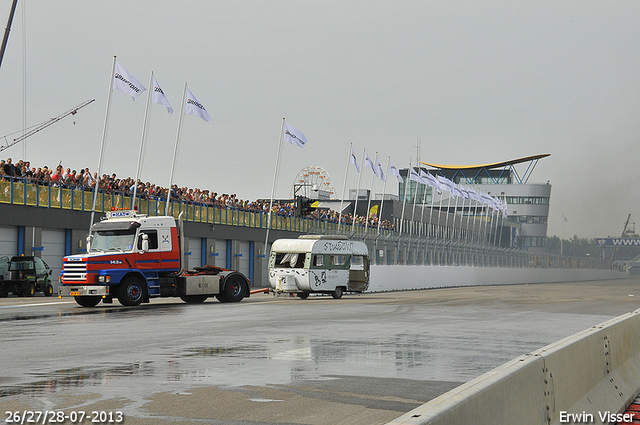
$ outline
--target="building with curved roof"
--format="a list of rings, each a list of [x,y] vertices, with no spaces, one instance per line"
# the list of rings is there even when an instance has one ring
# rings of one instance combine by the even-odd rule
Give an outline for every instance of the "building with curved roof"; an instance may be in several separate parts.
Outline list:
[[[508,219],[521,224],[518,244],[521,248],[536,251],[544,250],[547,233],[551,187],[550,183],[534,183],[528,182],[539,160],[550,156],[550,154],[540,154],[499,162],[475,165],[445,165],[420,161],[422,170],[435,176],[440,175],[461,185],[470,187],[506,201],[508,206]],[[401,174],[408,183],[399,185],[399,197],[402,201],[406,196],[407,202],[430,205],[435,208],[462,215],[483,213],[481,205],[474,205],[473,201],[458,203],[448,201],[449,192],[433,194],[431,187],[406,179],[408,169],[402,169]]]

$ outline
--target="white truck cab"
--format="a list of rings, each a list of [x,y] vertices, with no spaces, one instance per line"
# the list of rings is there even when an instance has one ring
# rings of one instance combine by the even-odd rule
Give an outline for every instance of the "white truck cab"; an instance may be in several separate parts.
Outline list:
[[[368,250],[366,244],[360,241],[353,241],[343,236],[331,235],[304,235],[296,239],[280,239],[273,242],[269,259],[269,283],[275,293],[295,293],[298,297],[305,299],[312,293],[329,293],[336,299],[341,298],[344,292],[364,292],[369,286],[369,265]]]

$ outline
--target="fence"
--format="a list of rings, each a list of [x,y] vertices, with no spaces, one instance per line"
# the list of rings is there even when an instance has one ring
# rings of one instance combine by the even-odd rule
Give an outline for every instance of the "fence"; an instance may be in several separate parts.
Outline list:
[[[366,241],[372,253],[372,263],[379,265],[434,265],[519,268],[612,268],[611,262],[603,259],[588,259],[532,253],[516,248],[499,247],[502,226],[490,224],[486,216],[473,217],[479,224],[462,229],[462,218],[453,215],[450,226],[441,223],[397,222],[398,229],[401,225],[404,231],[372,228],[361,224],[340,224],[320,219],[274,214],[271,219],[270,229],[298,233],[329,234],[342,234]],[[56,208],[80,211],[92,211],[94,191],[83,187],[60,187],[38,184],[21,179],[0,182],[0,203],[47,208]],[[182,211],[186,220],[191,222],[266,229],[269,215],[265,212],[247,211],[231,207],[222,207],[208,204],[171,200],[168,213],[176,219]],[[133,197],[124,193],[98,191],[96,212],[103,213],[114,208],[131,209]],[[166,200],[139,196],[136,202],[139,212],[151,216],[165,215]],[[468,225],[470,217],[466,217]],[[456,228],[456,220],[460,226]]]

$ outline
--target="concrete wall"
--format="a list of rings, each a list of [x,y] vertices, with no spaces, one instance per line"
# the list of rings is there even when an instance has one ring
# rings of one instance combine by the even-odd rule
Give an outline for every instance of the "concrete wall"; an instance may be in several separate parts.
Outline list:
[[[552,269],[481,267],[431,266],[379,266],[373,265],[371,267],[369,292],[374,292],[468,286],[531,283],[541,283],[604,280],[629,278],[629,274],[611,270],[589,269]]]
[[[371,276],[372,282],[369,290],[376,291],[433,288],[440,287],[516,283],[532,283],[595,279],[610,279],[621,275],[607,270],[583,269],[537,269],[461,266],[373,266]],[[53,251],[44,246],[44,251],[31,250],[43,246],[42,235],[70,231],[70,241],[65,247],[71,254],[86,253],[86,236],[88,231],[91,213],[65,209],[33,207],[0,203],[0,247],[6,248],[0,255],[17,255],[19,226],[25,232],[22,238],[25,253],[39,256]],[[204,257],[204,263],[226,267],[228,259],[232,269],[244,268],[246,273],[248,257],[253,261],[249,272],[253,287],[268,287],[264,242],[266,230],[257,228],[184,222],[185,236],[191,240],[185,250]],[[457,249],[440,249],[432,239],[429,245],[412,242],[379,239],[375,241],[367,239],[371,258],[386,264],[397,264],[399,259],[411,257],[411,263],[429,261],[438,264],[464,264],[505,265],[528,264],[532,262],[525,252],[507,254],[500,260],[489,250],[483,254],[480,249],[466,254]],[[270,230],[270,241],[282,238],[296,238],[299,234],[295,232]],[[49,261],[58,274],[62,264],[62,257],[55,261],[52,257]],[[193,257],[192,266],[199,266],[203,259]],[[206,252],[202,252],[202,241],[204,237]],[[95,214],[94,220],[98,221],[103,214]],[[475,261],[470,261],[469,255],[475,257]],[[247,247],[252,242],[253,250]]]
[[[399,417],[387,425],[415,425],[424,424],[437,425],[466,424],[487,425],[504,424],[535,425],[568,423],[569,414],[582,414],[582,419],[574,422],[601,424],[610,423],[601,419],[601,414],[622,412],[637,395],[640,384],[640,309],[588,329],[531,353],[515,359]]]

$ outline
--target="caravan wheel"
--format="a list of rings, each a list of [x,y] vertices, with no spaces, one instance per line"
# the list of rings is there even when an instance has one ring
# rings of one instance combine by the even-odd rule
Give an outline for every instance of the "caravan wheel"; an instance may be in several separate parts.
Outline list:
[[[335,299],[339,299],[342,297],[343,293],[343,287],[336,287],[334,292],[331,293],[332,297]]]

